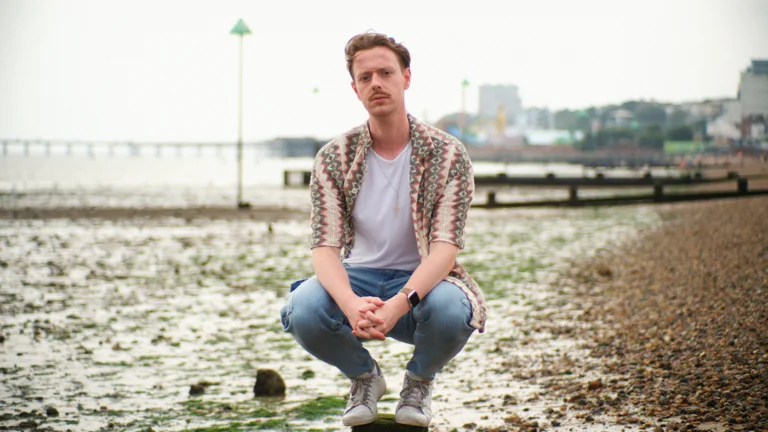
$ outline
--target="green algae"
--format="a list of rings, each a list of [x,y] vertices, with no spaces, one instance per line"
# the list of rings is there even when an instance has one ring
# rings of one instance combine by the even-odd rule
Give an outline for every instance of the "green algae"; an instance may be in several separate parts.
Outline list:
[[[302,404],[290,411],[290,414],[302,419],[313,420],[326,417],[339,415],[341,410],[346,406],[346,399],[336,396],[322,396],[312,400],[311,400]]]

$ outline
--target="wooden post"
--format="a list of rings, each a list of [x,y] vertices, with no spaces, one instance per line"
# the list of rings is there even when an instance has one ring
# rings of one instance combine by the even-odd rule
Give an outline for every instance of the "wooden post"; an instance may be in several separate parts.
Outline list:
[[[365,425],[352,427],[352,432],[427,432],[429,428],[425,427],[413,426],[399,424],[394,421],[394,414],[380,413],[377,420],[372,423]]]
[[[573,185],[569,186],[569,201],[573,202],[578,201],[578,194],[577,187],[576,185]]]
[[[496,206],[497,204],[495,191],[489,191],[487,194],[487,206],[489,207]]]
[[[738,191],[739,194],[746,194],[748,191],[748,182],[747,178],[740,177],[737,181]]]
[[[653,189],[653,197],[654,201],[661,201],[663,198],[663,185],[659,183],[655,183]]]

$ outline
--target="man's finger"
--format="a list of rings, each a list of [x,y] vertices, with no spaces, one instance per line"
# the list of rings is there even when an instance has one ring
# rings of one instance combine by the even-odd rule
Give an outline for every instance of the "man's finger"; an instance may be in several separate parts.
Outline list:
[[[365,329],[376,326],[378,324],[366,319],[360,319],[362,320],[358,320],[357,324],[356,329]]]
[[[371,338],[379,340],[385,340],[385,335],[374,327],[370,327],[366,329],[366,331],[371,337]]]
[[[352,334],[357,337],[367,339],[373,339],[373,338],[369,333],[364,330],[360,329],[356,329],[352,331]]]
[[[361,312],[363,316],[366,320],[376,324],[383,324],[384,322],[383,318],[380,317],[373,312],[371,311],[362,311],[363,310],[359,311]]]
[[[371,304],[373,304],[377,306],[382,306],[386,303],[377,297],[363,297],[362,299]]]
[[[377,310],[380,306],[376,305],[372,303],[369,303],[365,305],[359,310],[360,313],[364,313],[369,311],[373,311]]]

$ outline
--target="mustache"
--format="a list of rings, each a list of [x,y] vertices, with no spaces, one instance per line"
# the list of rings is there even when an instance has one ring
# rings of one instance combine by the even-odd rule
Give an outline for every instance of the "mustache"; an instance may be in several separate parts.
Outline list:
[[[372,100],[378,97],[383,97],[381,96],[388,97],[389,97],[389,95],[385,93],[381,92],[376,92],[378,93],[375,93],[368,99]]]

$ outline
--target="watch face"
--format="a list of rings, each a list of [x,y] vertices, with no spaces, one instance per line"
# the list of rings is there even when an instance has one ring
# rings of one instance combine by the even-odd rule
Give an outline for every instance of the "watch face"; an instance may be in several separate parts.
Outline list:
[[[408,295],[408,299],[412,309],[413,308],[415,307],[420,303],[420,299],[417,292],[413,291]]]

